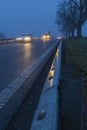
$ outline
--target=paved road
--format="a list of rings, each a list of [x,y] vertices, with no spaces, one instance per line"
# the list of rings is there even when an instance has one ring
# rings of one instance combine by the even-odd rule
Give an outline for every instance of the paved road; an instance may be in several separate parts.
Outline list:
[[[19,43],[0,45],[0,92],[11,82],[21,73],[29,66],[40,56],[51,46],[52,46],[53,43],[55,43],[55,41],[51,41],[47,43],[45,43],[41,41],[35,41],[31,43]]]

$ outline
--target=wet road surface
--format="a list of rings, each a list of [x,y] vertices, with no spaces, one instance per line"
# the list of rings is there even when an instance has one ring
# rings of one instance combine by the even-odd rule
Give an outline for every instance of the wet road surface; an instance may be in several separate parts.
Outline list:
[[[33,62],[39,57],[50,47],[56,42],[54,41],[52,41],[45,43],[41,41],[34,41],[31,43],[21,43],[7,44],[3,45],[5,44],[0,45],[0,92],[11,82],[23,72],[28,66],[32,65]]]

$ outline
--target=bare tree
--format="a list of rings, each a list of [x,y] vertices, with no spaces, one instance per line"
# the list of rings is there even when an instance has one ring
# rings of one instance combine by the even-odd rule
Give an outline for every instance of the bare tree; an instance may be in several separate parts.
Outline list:
[[[87,0],[70,0],[70,1],[74,7],[74,9],[75,7],[78,13],[77,22],[77,37],[82,37],[82,26],[87,19]]]
[[[63,0],[62,1],[62,3],[61,1],[57,13],[57,18],[56,22],[59,26],[60,25],[62,32],[63,30],[66,34],[66,32],[70,34],[71,32],[73,38],[74,36],[74,32],[76,28],[77,30],[77,37],[82,37],[82,26],[87,19],[87,0],[65,0],[67,1]]]
[[[60,27],[63,32],[68,34],[70,38],[70,34],[73,38],[74,37],[74,33],[76,26],[77,21],[76,20],[77,15],[76,10],[76,8],[72,8],[72,3],[71,5],[68,1],[64,1],[64,0],[60,3],[59,8],[57,12],[57,17],[56,22]]]

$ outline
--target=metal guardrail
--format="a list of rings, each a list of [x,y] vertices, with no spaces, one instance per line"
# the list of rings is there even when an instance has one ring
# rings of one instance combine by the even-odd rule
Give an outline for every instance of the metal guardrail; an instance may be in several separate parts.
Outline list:
[[[53,82],[52,86],[49,86],[48,88],[48,77],[46,82],[46,84],[45,82],[44,88],[42,92],[38,107],[35,113],[35,114],[31,128],[31,130],[59,130],[60,128],[59,113],[60,109],[59,111],[59,105],[60,97],[59,99],[60,95],[59,97],[58,87],[60,87],[60,83],[61,69],[61,54],[62,40],[61,40],[57,50],[57,52],[55,56],[57,58],[55,63],[55,67],[54,74]]]
[[[61,39],[57,52],[58,50],[58,55],[55,68],[56,68],[55,72],[54,83],[53,81],[53,86],[58,86],[59,87],[60,86],[60,82],[61,72],[61,61],[62,53],[61,55],[62,51],[61,52],[62,48],[62,41]]]

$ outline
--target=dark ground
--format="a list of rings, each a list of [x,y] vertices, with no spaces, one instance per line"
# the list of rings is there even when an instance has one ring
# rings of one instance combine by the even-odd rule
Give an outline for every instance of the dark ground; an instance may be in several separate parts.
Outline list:
[[[77,76],[76,67],[75,69],[75,64],[74,64],[70,55],[66,47],[63,42],[63,50],[62,67],[62,72],[61,89],[61,116],[60,120],[61,126],[61,130],[86,130],[81,127],[83,127],[82,122],[83,118],[82,120],[82,105],[83,97],[82,99],[83,85],[83,80]]]

